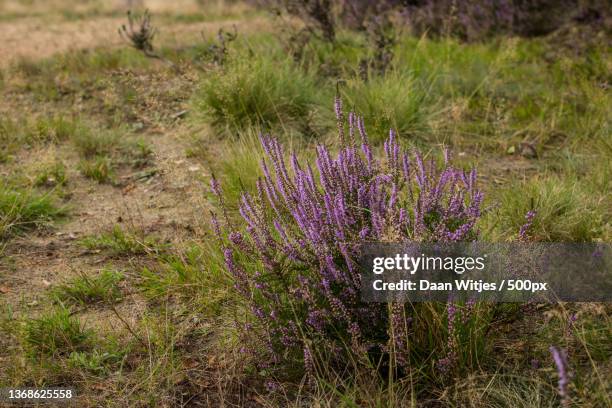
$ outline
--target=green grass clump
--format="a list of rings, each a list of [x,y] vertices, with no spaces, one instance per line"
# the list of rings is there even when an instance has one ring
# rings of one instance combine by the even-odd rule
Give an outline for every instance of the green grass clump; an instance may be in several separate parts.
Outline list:
[[[146,143],[143,139],[124,141],[120,147],[121,161],[129,165],[134,168],[142,168],[149,164],[153,155],[153,151],[150,145]]]
[[[568,175],[563,178],[554,175],[547,177],[537,177],[524,182],[514,182],[509,186],[496,193],[496,198],[500,206],[485,217],[485,222],[493,228],[495,237],[516,237],[520,228],[525,222],[525,214],[533,208],[537,213],[529,233],[532,239],[541,241],[560,242],[586,242],[610,238],[610,226],[608,221],[611,215],[611,209],[605,205],[605,191],[598,190],[584,181],[578,180]]]
[[[261,161],[263,153],[258,128],[250,128],[237,133],[237,138],[225,140],[212,151],[201,148],[209,145],[209,139],[197,137],[193,141],[193,150],[188,150],[187,154],[210,163],[211,169],[223,187],[223,194],[228,203],[238,202],[244,191],[256,191],[256,183],[261,171]],[[287,152],[294,151],[301,157],[306,157],[308,150],[301,148],[309,142],[299,138],[289,138]]]
[[[231,132],[253,126],[261,126],[267,129],[297,130],[304,133],[312,133],[316,131],[310,122],[320,95],[319,87],[314,76],[295,65],[292,60],[284,56],[275,56],[257,55],[251,56],[240,54],[232,58],[224,69],[207,74],[197,91],[194,101],[197,110],[204,113],[206,118],[218,130]]]
[[[124,231],[119,225],[115,225],[110,232],[90,237],[84,238],[80,243],[86,248],[92,250],[102,250],[108,252],[114,256],[119,256],[142,255],[149,253],[158,253],[164,248],[157,240],[152,237],[146,236],[139,236],[136,234],[128,231]]]
[[[0,117],[0,163],[9,161],[10,156],[20,149],[19,128],[16,123],[7,117]]]
[[[100,303],[114,303],[121,299],[122,295],[118,285],[120,281],[124,279],[124,275],[117,271],[106,269],[94,276],[81,275],[75,278],[70,281],[55,288],[52,293],[53,297],[63,303],[72,304],[78,304],[82,305]]]
[[[34,178],[33,184],[38,187],[49,187],[64,186],[67,181],[66,168],[63,162],[57,161],[52,163],[42,166],[37,173]]]
[[[86,177],[94,180],[101,184],[106,183],[112,183],[114,179],[114,170],[115,164],[113,158],[120,146],[119,133],[114,130],[97,130],[90,127],[85,127],[72,136],[72,142],[82,159],[79,163],[79,171]]]
[[[26,59],[20,59],[12,68],[12,73],[23,78],[23,82],[20,86],[22,90],[30,93],[39,100],[50,101],[57,101],[68,95],[76,94],[104,81],[106,74],[110,71],[123,68],[128,69],[138,69],[147,67],[150,63],[148,59],[136,50],[127,47],[118,49],[108,49],[102,48],[78,50],[56,55],[41,61],[37,61]]]
[[[97,156],[110,156],[119,144],[119,136],[118,132],[111,130],[95,130],[89,127],[84,127],[73,135],[72,140],[73,144],[80,155],[85,158],[91,158]]]
[[[77,133],[81,125],[78,120],[69,119],[60,115],[55,116],[43,117],[37,119],[29,124],[25,131],[24,137],[24,141],[31,145],[38,143],[51,142],[61,142],[67,140]]]
[[[25,325],[24,341],[34,355],[43,354],[51,356],[62,355],[69,355],[70,352],[86,350],[90,348],[93,335],[92,331],[84,327],[76,317],[71,316],[70,312],[62,307],[36,318],[29,319]]]
[[[49,143],[58,143],[70,139],[81,127],[79,119],[69,119],[60,115],[42,116],[34,118],[24,118],[17,121],[7,117],[0,117],[0,162],[6,162],[13,155],[22,149],[36,146],[40,146]]]
[[[114,182],[114,167],[112,159],[110,157],[102,156],[98,156],[90,159],[84,159],[79,162],[79,171],[86,177],[96,181],[101,184],[110,183]]]
[[[428,141],[448,143],[463,149],[483,149],[488,152],[504,153],[509,146],[524,142],[532,143],[540,150],[560,145],[576,150],[610,150],[610,144],[605,141],[610,132],[609,114],[606,109],[610,104],[610,93],[582,71],[582,65],[568,57],[560,57],[551,62],[548,49],[542,41],[509,38],[483,43],[464,43],[444,38],[433,40],[424,37],[419,39],[401,36],[395,48],[394,70],[411,79],[427,96],[421,109],[429,113]],[[605,59],[605,51],[593,50],[593,61]],[[404,105],[403,101],[387,97],[393,102],[386,105]],[[377,103],[378,109],[382,109],[386,104]],[[393,77],[392,71],[387,77]]]
[[[224,160],[218,162],[210,160],[215,165],[214,171],[224,185],[224,194],[230,202],[236,202],[230,200],[239,200],[244,190],[255,191],[257,178],[259,178],[261,154],[261,147],[256,130],[251,129],[238,133],[239,137],[238,140],[224,143],[222,154]]]
[[[109,374],[110,370],[124,359],[127,352],[120,350],[102,351],[96,349],[90,352],[80,351],[75,351],[70,354],[67,360],[68,367],[79,372],[84,371],[99,376],[105,376]]]
[[[312,69],[316,70],[317,74],[321,76],[348,78],[356,75],[362,60],[367,57],[368,52],[366,40],[364,36],[357,33],[346,30],[339,30],[336,42],[332,44],[325,40],[314,37],[302,48],[297,48],[295,42],[288,41],[285,46],[299,61],[303,65]]]
[[[98,130],[91,128],[84,128],[73,136],[72,142],[82,159],[79,164],[79,170],[86,177],[101,183],[115,183],[115,169],[122,165],[129,165],[134,168],[142,168],[150,163],[153,152],[150,146],[143,140],[134,140],[127,137],[120,139],[121,128],[115,129]]]
[[[429,106],[427,102],[429,91],[428,85],[419,81],[411,74],[394,70],[383,77],[377,76],[366,82],[359,80],[351,80],[344,90],[345,104],[363,116],[367,126],[368,134],[373,141],[382,141],[388,137],[389,129],[394,129],[401,137],[412,138],[424,133],[427,129],[428,113]]]
[[[52,221],[65,215],[65,208],[58,207],[50,194],[39,194],[31,190],[10,187],[4,182],[0,182],[0,238],[4,238],[10,235],[34,228],[39,228],[50,224]]]
[[[161,257],[157,265],[143,268],[139,285],[143,292],[149,299],[162,298],[169,295],[193,301],[193,307],[203,308],[203,313],[213,316],[217,313],[221,313],[222,309],[221,305],[228,300],[229,293],[227,289],[231,284],[223,268],[223,260],[212,246],[192,244],[176,254]]]

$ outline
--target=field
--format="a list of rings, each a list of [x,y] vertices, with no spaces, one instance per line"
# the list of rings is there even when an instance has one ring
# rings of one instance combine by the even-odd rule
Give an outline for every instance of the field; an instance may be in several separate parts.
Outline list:
[[[322,24],[316,35],[304,36],[311,22],[294,14],[278,15],[248,2],[221,0],[130,1],[0,0],[0,373],[0,387],[74,388],[77,398],[57,406],[108,407],[242,406],[249,407],[612,407],[612,309],[609,303],[466,305],[423,304],[412,310],[406,334],[411,346],[403,358],[398,350],[380,352],[379,361],[363,350],[365,328],[357,336],[347,312],[319,284],[321,315],[337,313],[322,332],[294,306],[313,293],[300,292],[322,262],[342,263],[344,252],[304,261],[299,254],[316,235],[304,224],[324,217],[295,213],[297,189],[307,204],[322,198],[308,194],[307,162],[312,164],[318,184],[322,145],[334,155],[347,145],[339,136],[339,122],[345,138],[356,137],[351,111],[363,118],[373,156],[384,158],[390,128],[396,132],[398,146],[441,167],[446,147],[457,169],[476,168],[483,200],[465,238],[496,242],[514,241],[611,243],[612,235],[612,95],[611,24],[570,24],[538,37],[497,35],[470,41],[450,35],[417,34],[391,21],[363,31],[338,23],[331,42]],[[128,4],[134,7],[136,35],[146,7],[155,30],[153,38],[132,36],[126,14]],[[333,238],[321,238],[322,246],[344,240],[344,201],[333,196],[327,210],[342,208]],[[291,196],[280,210],[262,204],[276,189]],[[321,185],[343,184],[340,165]],[[262,276],[287,273],[290,288]],[[275,144],[259,134],[273,134],[286,149],[275,157]],[[361,239],[374,233],[365,229],[352,231]],[[401,232],[384,230],[385,239],[392,240]],[[259,167],[266,157],[271,177]],[[337,119],[338,103],[343,103],[343,119]]]

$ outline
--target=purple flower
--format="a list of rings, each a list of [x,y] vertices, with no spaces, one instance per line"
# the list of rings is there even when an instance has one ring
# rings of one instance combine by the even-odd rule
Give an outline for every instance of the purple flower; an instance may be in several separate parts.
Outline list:
[[[552,345],[549,349],[552,355],[554,361],[557,368],[558,378],[558,392],[564,406],[569,406],[570,402],[569,395],[567,389],[567,387],[570,381],[571,374],[568,370],[567,351],[564,349],[560,349]]]
[[[519,240],[521,241],[525,241],[529,238],[527,234],[530,228],[531,228],[536,215],[536,211],[534,210],[530,210],[525,216],[525,220],[526,220],[525,224],[522,225],[519,231]]]
[[[270,392],[274,392],[279,390],[280,388],[280,386],[278,382],[274,381],[267,381],[265,385],[266,385],[266,389]]]
[[[210,184],[211,192],[217,196],[220,197],[222,196],[221,192],[221,188],[219,184],[217,179],[215,177],[213,173],[211,176]]]
[[[310,349],[306,344],[303,348],[303,359],[306,373],[310,377],[314,376],[314,362]]]
[[[355,260],[359,258],[359,249],[362,242],[381,240],[437,242],[474,240],[478,234],[475,227],[480,216],[482,193],[477,189],[475,171],[466,173],[451,166],[449,153],[445,153],[445,164],[440,168],[433,159],[425,160],[419,151],[402,152],[396,132],[390,130],[382,158],[375,157],[369,144],[363,118],[353,113],[349,115],[348,141],[344,139],[344,117],[341,98],[336,98],[335,105],[341,144],[336,153],[322,145],[316,146],[314,164],[300,162],[296,154],[286,155],[279,141],[263,134],[260,139],[265,158],[261,164],[262,174],[255,193],[244,192],[239,203],[240,223],[232,225],[225,216],[228,230],[223,240],[225,266],[233,278],[236,289],[251,311],[250,318],[256,323],[247,334],[266,344],[270,358],[265,361],[288,359],[304,365],[307,373],[315,368],[311,350],[327,349],[339,361],[349,361],[373,348],[394,352],[400,367],[409,363],[409,338],[414,329],[411,309],[402,304],[394,305],[391,315],[385,304],[366,304],[360,299],[361,279]],[[446,367],[454,365],[457,357],[456,324],[462,324],[454,304],[448,303],[448,354],[439,364]],[[362,144],[358,148],[352,139],[358,132]],[[221,192],[216,180],[211,182],[211,189]],[[227,206],[219,199],[225,213]]]

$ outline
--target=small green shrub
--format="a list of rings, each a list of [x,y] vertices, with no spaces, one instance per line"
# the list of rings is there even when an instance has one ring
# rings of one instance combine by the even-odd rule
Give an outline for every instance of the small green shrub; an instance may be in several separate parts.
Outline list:
[[[104,351],[94,350],[90,352],[78,351],[71,352],[67,361],[69,368],[79,370],[83,370],[95,375],[104,375],[108,374],[110,369],[118,363],[124,358],[125,353],[119,350],[108,352],[110,351]]]
[[[150,163],[153,152],[152,147],[141,139],[125,142],[120,147],[122,160],[134,168],[141,168]]]

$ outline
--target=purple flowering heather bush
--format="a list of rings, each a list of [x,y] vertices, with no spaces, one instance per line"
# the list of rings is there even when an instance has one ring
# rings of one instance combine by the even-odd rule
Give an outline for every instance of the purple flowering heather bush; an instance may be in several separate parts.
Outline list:
[[[451,0],[408,0],[402,13],[406,22],[416,34],[450,35],[469,41],[484,39],[490,36],[502,34],[534,37],[548,34],[571,22],[578,23],[597,24],[608,12],[609,6],[598,0],[465,0],[461,1]]]
[[[248,304],[253,317],[244,322],[243,332],[265,345],[267,365],[276,367],[282,362],[303,367],[311,375],[317,375],[320,361],[340,368],[350,364],[392,368],[400,372],[415,360],[424,363],[437,372],[448,372],[467,356],[473,359],[477,353],[473,350],[486,335],[474,335],[481,325],[480,318],[487,314],[476,313],[474,305],[421,304],[415,305],[363,303],[360,299],[360,276],[356,262],[361,244],[368,241],[398,242],[407,241],[470,241],[478,236],[476,224],[481,214],[482,192],[477,189],[475,169],[467,172],[451,166],[448,151],[444,155],[444,164],[440,166],[433,160],[425,160],[419,151],[402,151],[394,131],[390,131],[381,161],[370,147],[362,118],[350,112],[346,128],[341,100],[336,99],[340,149],[335,155],[324,145],[317,146],[315,165],[300,162],[295,152],[287,157],[279,140],[268,136],[260,136],[266,158],[261,161],[262,177],[258,180],[256,193],[243,192],[239,209],[241,218],[238,223],[231,217],[220,186],[214,177],[211,182],[212,190],[219,198],[227,229],[223,231],[217,218],[213,217],[214,226],[222,243],[227,270],[233,275],[236,290]]]

